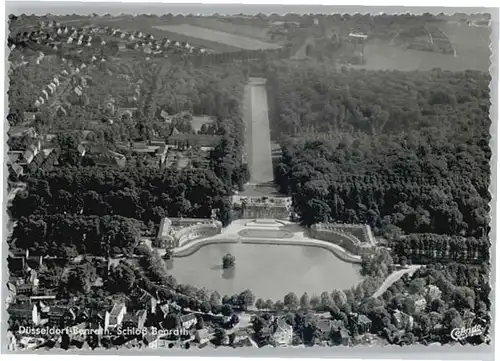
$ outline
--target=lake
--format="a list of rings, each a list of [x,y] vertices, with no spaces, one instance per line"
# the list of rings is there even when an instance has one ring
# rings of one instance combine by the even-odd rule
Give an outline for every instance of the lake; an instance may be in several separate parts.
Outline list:
[[[336,289],[347,289],[361,282],[360,266],[342,261],[329,251],[318,247],[287,245],[268,245],[256,244],[229,243],[225,244],[215,244],[204,246],[192,255],[173,259],[173,267],[170,271],[179,283],[188,284],[198,287],[204,287],[211,291],[216,290],[222,295],[232,295],[249,288],[257,298],[280,300],[289,292],[295,292],[299,297],[305,292],[318,295],[325,291],[331,292]],[[221,269],[222,258],[226,253],[230,253],[236,257],[236,265],[233,273]]]

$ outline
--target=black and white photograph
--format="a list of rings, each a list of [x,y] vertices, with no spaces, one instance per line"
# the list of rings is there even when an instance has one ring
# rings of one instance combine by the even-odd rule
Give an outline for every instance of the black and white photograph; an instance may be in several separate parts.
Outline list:
[[[493,116],[492,53],[498,54],[498,9],[470,12],[450,8],[446,11],[398,11],[354,9],[348,12],[334,6],[180,5],[161,3],[6,3],[5,185],[2,296],[2,340],[8,353],[66,352],[70,354],[154,350],[158,353],[223,349],[289,349],[433,346],[486,346],[493,343],[492,217],[495,206],[496,156],[493,146],[498,119]]]

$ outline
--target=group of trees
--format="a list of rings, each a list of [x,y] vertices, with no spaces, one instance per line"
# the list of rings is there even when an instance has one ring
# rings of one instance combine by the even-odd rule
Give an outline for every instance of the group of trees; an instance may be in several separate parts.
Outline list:
[[[102,216],[112,214],[140,220],[147,224],[151,222],[158,224],[163,216],[177,217],[182,216],[188,217],[209,218],[213,209],[229,211],[226,196],[230,190],[211,170],[193,169],[182,171],[168,170],[164,171],[153,168],[137,168],[133,167],[128,169],[87,167],[61,167],[51,171],[34,173],[25,178],[28,185],[27,191],[17,196],[10,210],[14,218],[32,215],[46,215],[66,213],[81,216]]]
[[[281,134],[282,157],[276,169],[277,182],[281,190],[292,195],[295,208],[305,224],[330,220],[370,224],[379,234],[410,233],[432,233],[481,237],[488,233],[489,169],[490,150],[489,145],[489,76],[478,72],[449,73],[438,70],[427,72],[375,72],[357,71],[339,72],[313,67],[296,68],[277,65],[269,74],[272,93],[277,96],[272,103],[275,134]]]
[[[451,341],[449,330],[458,327],[470,327],[474,325],[481,325],[485,331],[483,335],[466,340],[473,343],[482,343],[488,332],[487,328],[490,321],[490,303],[489,296],[491,289],[486,275],[489,271],[489,265],[469,265],[461,263],[451,263],[446,265],[435,264],[419,269],[411,280],[401,280],[394,284],[384,295],[380,305],[385,311],[400,310],[413,316],[415,322],[412,334],[416,341],[425,343],[440,342],[446,343]],[[414,309],[413,304],[415,299],[414,295],[425,295],[427,304],[424,310],[419,312]],[[379,318],[384,326],[382,333],[389,337],[395,328],[386,323],[383,309],[379,308]],[[436,298],[425,292],[425,288],[430,285],[435,286],[441,291],[441,295]],[[403,295],[401,291],[409,291],[408,295]],[[398,340],[399,343],[405,340]]]
[[[470,237],[452,236],[425,233],[421,234],[411,234],[407,236],[398,237],[392,241],[393,253],[401,259],[406,259],[418,264],[423,263],[446,262],[452,260],[456,262],[473,263],[480,263],[489,262],[490,256],[490,240],[486,237],[478,238]]]
[[[38,214],[19,217],[10,242],[18,249],[29,249],[33,255],[38,255],[58,257],[68,260],[80,254],[90,254],[98,256],[104,256],[112,254],[128,253],[138,245],[140,233],[140,223],[133,219],[115,215],[106,215],[100,216],[92,215],[86,216],[60,213],[52,214]]]
[[[250,61],[263,61],[279,59],[285,59],[291,56],[292,50],[290,46],[286,46],[278,49],[268,49],[246,50],[218,53],[198,54],[186,57],[186,60],[192,62],[193,65],[198,66],[235,62]]]
[[[225,255],[224,256],[222,260],[222,265],[223,269],[227,269],[232,268],[235,266],[235,257],[229,253]]]
[[[447,343],[451,341],[449,330],[458,327],[466,327],[477,324],[485,325],[490,318],[489,313],[490,302],[488,297],[490,289],[487,279],[482,275],[486,270],[484,266],[478,266],[452,263],[445,266],[435,265],[421,268],[412,279],[405,277],[396,283],[379,299],[363,296],[351,290],[335,291],[331,294],[324,292],[320,297],[304,295],[299,299],[294,293],[286,295],[283,302],[279,301],[281,307],[272,307],[273,302],[258,299],[255,305],[259,310],[276,312],[284,316],[286,320],[294,329],[296,337],[295,344],[304,343],[312,345],[321,341],[327,341],[334,345],[340,343],[339,336],[335,330],[327,331],[321,329],[318,324],[318,318],[314,311],[329,311],[332,318],[348,331],[354,343],[359,332],[353,317],[355,313],[366,315],[373,323],[368,331],[385,338],[391,343],[401,345],[419,342],[426,344],[437,342]],[[269,323],[264,312],[253,320],[253,325],[257,338],[262,335],[263,326]],[[392,315],[399,311],[413,317],[413,325],[397,323]],[[415,300],[423,298],[428,302],[422,310],[415,307]],[[441,293],[436,296],[428,292],[428,286],[437,287]],[[484,341],[483,335],[467,341],[480,343]]]

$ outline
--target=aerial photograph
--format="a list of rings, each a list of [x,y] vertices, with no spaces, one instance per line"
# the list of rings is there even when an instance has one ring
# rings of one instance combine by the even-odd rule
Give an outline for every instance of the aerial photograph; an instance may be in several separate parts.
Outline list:
[[[164,3],[151,8],[137,3],[135,12],[117,3],[109,10],[87,2],[85,14],[66,4],[63,10],[34,13],[7,11],[5,155],[7,190],[2,289],[4,315],[2,337],[9,352],[163,350],[238,348],[307,348],[311,347],[489,345],[491,334],[491,237],[492,121],[490,117],[490,40],[492,17],[490,13],[360,13],[293,11],[224,10],[180,12]]]

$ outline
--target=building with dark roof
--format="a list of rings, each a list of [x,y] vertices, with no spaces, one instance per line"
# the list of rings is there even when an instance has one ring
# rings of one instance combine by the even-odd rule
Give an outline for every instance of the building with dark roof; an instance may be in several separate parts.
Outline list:
[[[191,313],[187,314],[180,316],[180,321],[181,325],[184,329],[188,329],[192,327],[196,324],[197,321],[196,316],[194,313]]]

